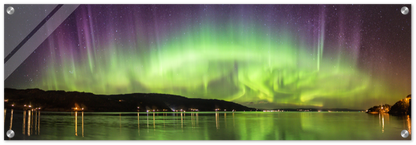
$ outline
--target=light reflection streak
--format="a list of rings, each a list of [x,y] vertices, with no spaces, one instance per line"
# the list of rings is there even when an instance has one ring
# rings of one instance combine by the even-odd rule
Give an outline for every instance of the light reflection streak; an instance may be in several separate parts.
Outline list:
[[[21,133],[25,134],[26,120],[26,111],[24,111],[23,114],[23,132]]]
[[[194,124],[193,115],[195,114],[191,113],[191,119],[192,129],[194,128]]]
[[[216,129],[219,129],[218,118],[219,118],[218,115],[219,117],[218,113],[215,113],[215,117],[216,125]]]
[[[29,136],[33,135],[33,131],[35,135],[40,135],[40,111],[34,111],[32,108],[31,110],[27,109],[29,110],[25,110],[24,109],[22,119],[23,117],[22,126],[22,134],[25,135]],[[14,111],[12,108],[11,113],[10,124],[10,128],[8,129],[12,129],[13,125]]]
[[[225,129],[227,127],[226,118],[226,113],[224,111],[224,123],[225,127],[224,125]]]
[[[183,132],[183,113],[181,111],[181,126]]]
[[[173,118],[174,122],[173,120],[175,127],[177,123],[176,117],[176,113],[177,112],[173,113],[173,117],[174,116]]]
[[[149,123],[148,112],[147,115],[147,132],[149,132]]]
[[[5,122],[7,111],[6,107],[4,110],[4,122]]]
[[[233,119],[233,127],[235,127],[235,126],[234,113],[235,112],[232,113]]]
[[[82,110],[82,137],[84,137],[84,112]]]
[[[119,113],[119,125],[120,129],[119,127],[120,133],[121,135],[121,113]]]
[[[35,112],[35,126],[34,124],[35,132],[36,136],[37,134],[37,123],[38,125],[37,121],[38,119],[37,118],[37,114],[39,113]]]
[[[30,135],[31,131],[30,133],[31,123],[31,118],[30,120],[31,116],[31,112],[32,111],[28,110],[28,126],[27,133],[29,137]]]
[[[38,135],[40,135],[40,111],[38,111]]]
[[[33,122],[34,115],[32,114],[35,112],[31,111],[32,113],[31,117],[30,118],[31,122],[30,126],[31,124],[30,131],[30,132],[33,136],[33,132],[31,131],[33,131],[33,127],[31,126],[35,126],[33,124],[34,120]],[[30,106],[30,105],[29,104],[29,106]]]
[[[163,113],[163,117],[164,129],[165,127],[165,113]],[[167,115],[167,114],[166,113],[166,115]]]
[[[140,122],[139,113],[137,113],[138,120],[137,118],[138,124],[138,133],[140,137]]]
[[[409,134],[411,134],[411,122],[410,117],[411,116],[407,115],[407,121],[406,119],[407,123],[407,126]]]
[[[82,112],[82,117],[81,118],[82,120],[81,125],[82,130],[81,134],[82,132],[82,137],[84,137],[84,113],[82,110],[81,114]],[[74,115],[75,117],[75,136],[78,136],[77,132],[77,128],[78,126],[77,122],[78,118],[77,120],[77,113],[78,113],[76,110]],[[39,113],[39,119],[40,117],[40,111]],[[39,127],[38,132],[40,129]]]
[[[9,130],[13,129],[12,128],[13,118],[13,111],[15,110],[11,109],[11,113],[10,126]]]
[[[75,136],[77,136],[77,111],[75,111]]]
[[[385,131],[385,127],[386,121],[388,125],[389,123],[389,114],[387,113],[379,113],[379,124],[381,127],[381,132],[384,133]]]
[[[384,133],[384,115],[382,115],[382,133]]]
[[[183,117],[183,121],[182,125],[183,127],[184,121],[185,123],[185,118],[186,114],[184,110]],[[182,133],[184,131],[182,127],[182,129]]]
[[[379,115],[379,125],[381,125],[381,112]]]

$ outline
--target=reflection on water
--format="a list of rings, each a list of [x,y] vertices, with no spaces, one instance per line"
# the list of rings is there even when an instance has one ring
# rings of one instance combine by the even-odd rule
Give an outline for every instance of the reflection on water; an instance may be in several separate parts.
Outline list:
[[[219,127],[219,122],[218,124],[219,117],[217,116],[219,116],[217,112],[216,111],[215,116],[216,128],[218,131]]]
[[[38,111],[38,136],[40,133],[40,111]]]
[[[155,130],[155,113],[153,113],[153,127]]]
[[[183,113],[181,111],[181,126],[183,132]]]
[[[31,110],[28,110],[28,126],[27,129],[28,127],[27,133],[29,137],[31,133],[31,116],[32,118],[31,114]]]
[[[226,113],[224,113],[224,122],[228,122],[226,120]],[[225,128],[227,128],[227,123],[225,123]]]
[[[119,125],[120,127],[119,126],[120,133],[121,135],[121,112],[119,115]]]
[[[141,113],[137,113],[137,117],[138,131],[138,135],[140,135],[140,115],[139,114]]]
[[[409,133],[410,135],[411,133],[411,122],[410,117],[408,114],[406,117],[407,127],[407,129]]]
[[[381,127],[381,132],[384,133],[385,120],[387,122],[389,122],[389,114],[387,113],[380,113],[379,116],[379,123]]]
[[[78,136],[78,111],[75,111],[74,117],[75,119],[74,118],[75,125],[74,123],[75,132],[75,136]],[[81,115],[81,134],[83,138],[84,136],[84,113],[82,110]],[[39,114],[40,116],[40,111]]]
[[[406,129],[411,135],[411,118],[408,116],[391,116],[388,114],[370,115],[365,113],[353,113],[295,112],[218,112],[165,112],[129,113],[120,113],[66,112],[42,112],[42,119],[40,111],[32,110],[23,111],[10,109],[12,110],[5,110],[5,124],[10,125],[5,130],[12,129],[17,133],[13,139],[84,139],[93,140],[97,139],[110,140],[116,139],[159,140],[215,140],[219,139],[244,140],[277,140],[281,139],[292,140],[322,140],[379,139],[403,139],[400,135],[401,130]],[[405,139],[412,139],[410,136]]]
[[[77,134],[77,111],[75,111],[75,136],[79,136]]]
[[[234,114],[234,110],[232,114],[233,118],[232,116],[233,120],[233,127],[235,127]]]
[[[25,129],[26,125],[25,121],[26,123],[26,111],[24,111],[23,114],[23,131],[22,131],[24,135],[25,133]]]
[[[4,111],[4,122],[5,122],[7,110],[6,108]]]
[[[13,129],[12,128],[13,123],[12,125],[13,122],[13,109],[11,109],[11,114],[10,121],[10,125],[9,130]]]
[[[82,137],[84,137],[84,112],[82,110]]]
[[[34,130],[36,136],[37,134],[37,113],[35,113],[35,118],[34,116],[35,119],[34,124],[35,132]]]

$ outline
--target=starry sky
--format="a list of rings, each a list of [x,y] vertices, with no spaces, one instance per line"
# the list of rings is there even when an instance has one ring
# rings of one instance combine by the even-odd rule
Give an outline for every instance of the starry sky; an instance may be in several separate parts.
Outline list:
[[[391,105],[411,93],[411,14],[404,15],[399,11],[403,5],[80,5],[6,80],[5,87],[18,89],[37,88],[45,90],[58,90],[88,92],[99,94],[159,93],[182,95],[191,98],[219,99],[239,103],[247,106],[268,109],[301,107],[367,109],[372,106],[386,103]]]

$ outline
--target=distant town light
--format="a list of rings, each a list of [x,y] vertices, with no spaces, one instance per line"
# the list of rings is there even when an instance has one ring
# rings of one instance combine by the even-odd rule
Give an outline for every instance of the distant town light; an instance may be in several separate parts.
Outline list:
[[[4,102],[8,102],[8,99],[5,99]]]
[[[28,106],[26,105],[25,103],[24,107]]]
[[[30,108],[31,106],[32,105],[27,106]]]

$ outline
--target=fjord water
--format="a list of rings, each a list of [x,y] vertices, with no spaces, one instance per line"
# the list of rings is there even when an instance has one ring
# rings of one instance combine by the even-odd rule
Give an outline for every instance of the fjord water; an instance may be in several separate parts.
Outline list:
[[[411,135],[406,138],[402,138],[400,133],[403,129],[411,132],[411,119],[407,116],[394,116],[386,114],[373,115],[361,112],[254,112],[188,112],[184,113],[178,112],[143,112],[139,113],[135,112],[123,112],[119,113],[109,112],[52,112],[12,110],[9,109],[5,111],[4,131],[11,129],[15,132],[15,136],[11,140],[21,139],[26,140],[381,140],[411,140]],[[4,140],[10,140],[5,134]]]

